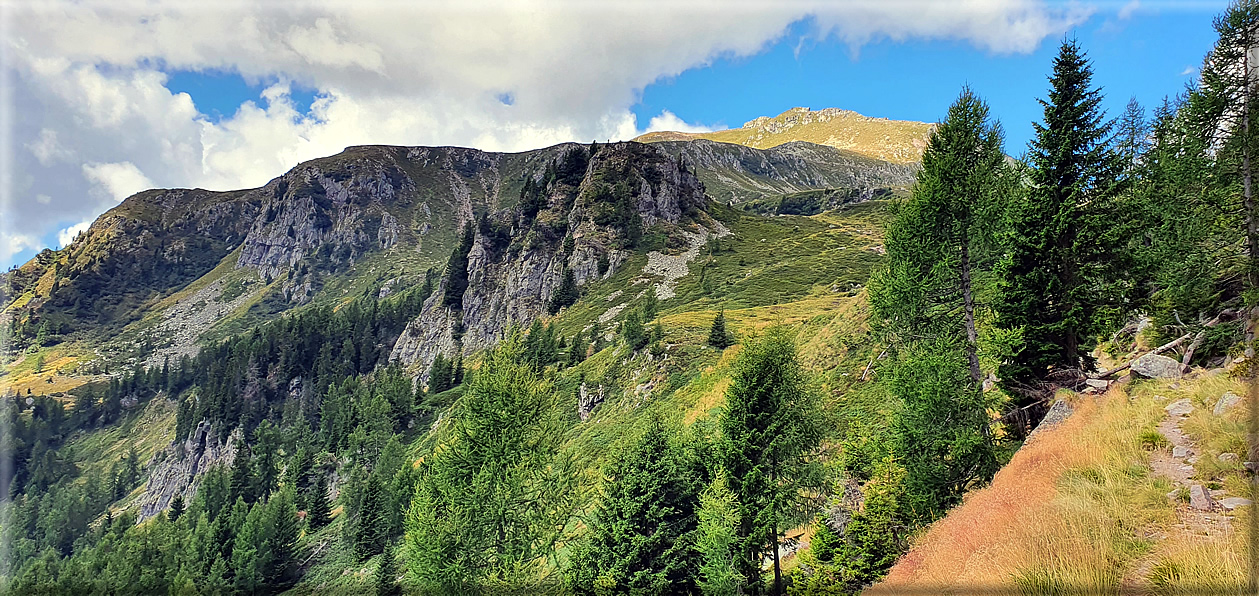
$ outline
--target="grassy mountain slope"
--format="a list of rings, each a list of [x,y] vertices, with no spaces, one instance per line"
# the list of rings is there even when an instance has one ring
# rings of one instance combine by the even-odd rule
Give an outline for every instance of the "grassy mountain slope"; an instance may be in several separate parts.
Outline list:
[[[1195,455],[1188,482],[1203,485],[1218,496],[1252,496],[1240,462],[1219,459],[1221,453],[1245,453],[1244,406],[1216,416],[1212,410],[1222,394],[1229,391],[1244,395],[1244,384],[1216,370],[1192,380],[1140,382],[1096,396],[1068,394],[1064,397],[1076,411],[1061,425],[1037,433],[998,474],[991,485],[969,494],[965,502],[927,530],[884,580],[865,594],[892,594],[927,591],[958,593],[981,586],[993,594],[1053,594],[1072,589],[1088,593],[1237,593],[1245,585],[1247,562],[1243,559],[1252,507],[1205,515],[1189,507],[1187,488],[1167,476],[1159,462],[1171,459],[1172,444],[1165,435],[1166,406],[1179,399],[1189,400],[1196,410],[1180,424]],[[1167,494],[1183,491],[1184,502],[1170,501]]]
[[[761,149],[771,148],[793,141],[802,141],[839,148],[880,160],[904,164],[920,161],[932,124],[867,117],[852,111],[831,108],[815,111],[805,108],[793,108],[773,117],[761,117],[745,123],[741,128],[701,133],[692,133],[665,131],[648,133],[634,139],[643,142],[684,141],[699,139],[738,144]]]

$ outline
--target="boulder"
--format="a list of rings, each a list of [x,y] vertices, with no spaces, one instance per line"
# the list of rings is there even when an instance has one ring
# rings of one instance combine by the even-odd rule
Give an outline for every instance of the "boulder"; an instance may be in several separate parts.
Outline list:
[[[1253,504],[1251,500],[1239,497],[1230,497],[1219,500],[1219,504],[1227,510],[1233,510],[1239,507],[1245,506],[1249,506]]]
[[[1190,489],[1190,507],[1197,510],[1208,511],[1213,508],[1214,502],[1203,486],[1199,484],[1195,484]]]
[[[1213,414],[1218,416],[1223,414],[1240,404],[1243,398],[1232,392],[1226,392],[1219,399],[1213,409]]]
[[[1130,368],[1133,373],[1146,378],[1179,378],[1181,374],[1181,364],[1176,360],[1165,356],[1154,354],[1147,354],[1135,359]]]
[[[1107,381],[1100,379],[1087,379],[1085,382],[1087,386],[1093,388],[1101,390],[1105,390],[1109,385]]]
[[[1180,399],[1165,406],[1165,411],[1167,411],[1169,415],[1178,416],[1183,416],[1192,413],[1194,408],[1189,399]]]

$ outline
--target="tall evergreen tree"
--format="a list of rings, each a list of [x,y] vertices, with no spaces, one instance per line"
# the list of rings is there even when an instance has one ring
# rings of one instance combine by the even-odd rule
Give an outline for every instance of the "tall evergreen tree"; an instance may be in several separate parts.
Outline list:
[[[573,513],[575,476],[570,455],[562,449],[567,424],[561,415],[556,393],[522,358],[521,334],[517,331],[487,353],[451,415],[448,432],[425,463],[406,521],[406,537],[408,568],[420,583],[443,593],[503,589],[522,590],[540,580],[539,573],[548,557],[553,555],[561,533]]]
[[[704,596],[728,596],[742,592],[743,581],[736,566],[738,558],[738,539],[737,530],[741,523],[735,495],[730,491],[724,470],[719,469],[713,481],[700,495],[700,508],[697,512],[699,522],[697,527],[696,550],[701,558],[696,581]]]
[[[590,521],[586,542],[579,547],[570,564],[575,589],[578,594],[595,594],[608,590],[620,593],[649,594],[688,594],[696,591],[694,571],[697,566],[693,546],[700,479],[694,477],[686,452],[673,442],[671,431],[657,415],[650,420],[648,429],[629,450],[619,454],[607,471],[603,498]]]
[[[579,290],[576,281],[574,272],[571,268],[565,267],[563,273],[561,283],[554,292],[548,304],[548,312],[553,315],[558,313],[562,309],[575,303],[579,297]]]
[[[1115,199],[1122,188],[1122,162],[1108,144],[1111,127],[1100,110],[1101,92],[1092,86],[1092,68],[1075,40],[1064,41],[1054,62],[1048,99],[1039,101],[1044,108],[1044,122],[1034,124],[1036,133],[1030,147],[1030,189],[1011,209],[1008,256],[1001,266],[1001,299],[997,302],[998,321],[1003,328],[1021,331],[1022,347],[1002,364],[998,372],[1004,387],[1023,397],[1021,404],[1042,400],[1051,376],[1060,375],[1071,384],[1093,365],[1088,353],[1098,334],[1118,317],[1127,290],[1126,275],[1120,269],[1121,227],[1114,224],[1123,220]]]
[[[330,521],[331,507],[329,502],[327,476],[319,470],[317,481],[308,498],[308,507],[306,519],[309,526],[312,530],[316,530],[327,525]]]
[[[810,387],[797,356],[793,340],[784,328],[773,328],[762,337],[746,342],[735,363],[726,403],[720,419],[723,458],[732,491],[738,498],[740,523],[738,567],[754,596],[761,591],[761,557],[769,551],[774,561],[774,595],[782,594],[781,564],[777,553],[780,534],[806,518],[801,499],[802,489],[818,483],[818,469],[813,456],[821,438],[817,397]]]
[[[723,307],[718,313],[711,326],[707,341],[709,345],[715,348],[723,350],[733,344],[734,342],[726,327],[726,323]]]

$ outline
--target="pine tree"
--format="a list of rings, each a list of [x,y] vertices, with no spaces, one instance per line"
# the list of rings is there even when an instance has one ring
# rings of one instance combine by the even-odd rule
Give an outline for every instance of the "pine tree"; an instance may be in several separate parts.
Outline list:
[[[586,542],[578,548],[571,564],[576,592],[584,594],[609,589],[619,593],[652,594],[686,594],[695,592],[693,570],[697,563],[692,545],[694,531],[697,525],[698,485],[684,451],[673,442],[671,431],[658,416],[651,419],[647,430],[629,450],[619,454],[606,472],[605,493],[590,522]]]
[[[626,315],[621,327],[621,335],[626,344],[631,350],[636,351],[644,347],[650,339],[645,330],[638,311],[631,311]]]
[[[360,497],[361,501],[357,508],[358,512],[354,530],[354,550],[361,561],[383,552],[386,540],[385,499],[384,488],[378,474],[373,473],[368,478],[367,483]]]
[[[1041,400],[1052,375],[1060,375],[1073,384],[1093,364],[1088,352],[1100,331],[1117,317],[1126,291],[1124,273],[1116,270],[1122,230],[1113,224],[1124,219],[1116,208],[1121,182],[1122,163],[1108,145],[1111,126],[1100,110],[1101,92],[1091,86],[1092,70],[1078,44],[1073,40],[1065,41],[1055,59],[1048,100],[1043,100],[1044,122],[1035,124],[1036,135],[1029,149],[1031,167],[1029,192],[1011,211],[1008,256],[1001,268],[1001,297],[997,304],[998,322],[1003,328],[1022,331],[1022,347],[1002,364],[998,374],[1005,388],[1023,397],[1019,405]]]
[[[735,363],[726,403],[720,419],[723,461],[732,492],[737,496],[740,512],[738,569],[755,595],[761,586],[760,558],[768,551],[774,559],[774,594],[782,594],[781,566],[778,555],[778,541],[782,532],[804,520],[798,507],[803,489],[819,482],[816,460],[812,457],[821,440],[817,395],[810,387],[797,357],[795,344],[784,328],[772,328],[762,337],[746,342]]]
[[[1259,150],[1259,95],[1256,91],[1253,50],[1259,42],[1259,3],[1255,0],[1237,0],[1213,22],[1219,38],[1202,66],[1200,88],[1190,93],[1188,114],[1197,130],[1206,137],[1209,152],[1215,154],[1215,165],[1220,171],[1219,185],[1229,199],[1222,212],[1237,217],[1244,248],[1244,305],[1247,310],[1245,328],[1245,356],[1254,356],[1255,325],[1259,322],[1259,203],[1255,196],[1254,163]]]
[[[328,486],[326,474],[319,470],[317,482],[308,498],[309,502],[306,519],[309,526],[313,531],[328,525],[330,520],[331,508],[328,498]]]
[[[375,591],[377,596],[398,596],[402,594],[401,586],[397,584],[397,569],[394,549],[390,548],[385,550],[383,554],[375,576]]]
[[[176,495],[170,505],[167,515],[169,520],[173,522],[178,520],[184,512],[185,507],[182,495]]]
[[[562,309],[575,303],[579,297],[579,290],[576,282],[574,270],[565,266],[561,283],[553,293],[548,305],[548,312],[553,315],[558,313]]]
[[[462,299],[468,284],[468,257],[473,245],[475,234],[473,224],[469,223],[464,225],[459,245],[453,250],[447,265],[447,283],[441,306],[462,309]]]
[[[433,394],[444,392],[452,387],[452,371],[450,363],[440,352],[434,358],[429,370],[428,393]]]
[[[732,338],[726,327],[726,323],[724,315],[724,309],[721,309],[713,321],[708,337],[708,344],[715,348],[723,350],[734,343]]]

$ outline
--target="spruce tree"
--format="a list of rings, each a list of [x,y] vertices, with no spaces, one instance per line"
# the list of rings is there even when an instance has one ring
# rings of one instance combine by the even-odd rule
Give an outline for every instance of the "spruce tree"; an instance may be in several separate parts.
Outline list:
[[[318,473],[318,479],[308,498],[309,502],[306,519],[309,526],[312,530],[317,530],[327,525],[330,521],[331,507],[328,498],[328,484],[326,475],[321,469]]]
[[[721,309],[714,319],[709,333],[707,342],[712,347],[723,350],[734,343],[732,338],[726,327],[726,323],[724,315],[724,309]]]
[[[185,509],[183,495],[176,495],[170,505],[167,515],[169,520],[173,522],[178,520],[182,515]]]
[[[631,311],[626,315],[621,327],[621,335],[627,346],[633,351],[639,350],[646,345],[650,338],[647,334],[640,316],[637,311]]]
[[[738,498],[740,519],[738,568],[754,595],[761,587],[761,559],[768,551],[774,560],[774,594],[782,594],[781,565],[778,554],[779,539],[784,531],[807,519],[800,507],[802,491],[820,482],[815,453],[821,438],[817,395],[811,388],[798,358],[793,340],[785,328],[771,328],[763,337],[746,342],[734,365],[734,370],[719,423],[722,433],[721,451],[731,490]]]
[[[399,596],[402,592],[401,587],[397,581],[397,568],[394,549],[390,548],[385,550],[383,554],[375,576],[375,591],[377,596]]]
[[[368,478],[367,483],[360,497],[361,501],[357,508],[358,514],[354,529],[354,551],[361,561],[383,552],[387,538],[387,524],[385,508],[387,496],[378,474],[373,473]]]
[[[475,229],[471,223],[466,223],[463,228],[459,245],[454,248],[447,264],[447,283],[441,306],[462,309],[462,299],[468,284],[468,257],[473,245],[475,234]]]
[[[1008,255],[1001,267],[1000,299],[997,303],[998,322],[1003,328],[1021,331],[1022,346],[1000,366],[998,375],[1004,387],[1022,397],[1019,405],[1044,399],[1054,376],[1061,382],[1074,383],[1093,365],[1088,354],[1098,334],[1118,316],[1125,290],[1125,273],[1116,269],[1122,232],[1114,223],[1124,220],[1116,208],[1123,163],[1109,147],[1110,126],[1100,109],[1101,92],[1092,86],[1092,68],[1075,40],[1063,42],[1053,66],[1048,99],[1039,101],[1044,108],[1044,122],[1034,124],[1036,134],[1029,148],[1030,187],[1025,196],[1011,208]]]
[[[696,591],[694,569],[697,563],[693,546],[699,487],[686,454],[673,440],[671,431],[658,416],[653,416],[646,431],[629,450],[620,453],[608,468],[603,497],[590,521],[586,542],[579,547],[571,563],[575,591],[580,594],[592,594],[609,589],[621,593],[648,594],[687,594]]]
[[[575,303],[579,297],[579,292],[575,277],[575,273],[571,268],[565,267],[563,273],[561,283],[553,293],[548,305],[548,312],[553,315],[558,313],[562,309]]]

